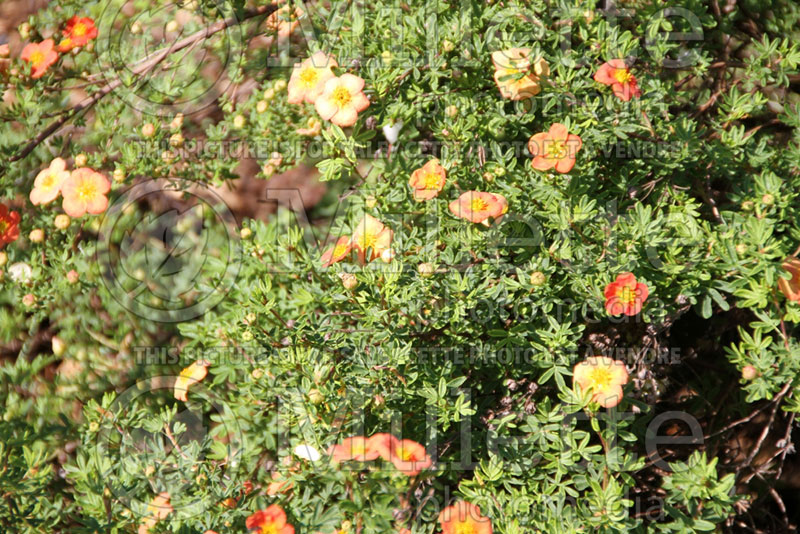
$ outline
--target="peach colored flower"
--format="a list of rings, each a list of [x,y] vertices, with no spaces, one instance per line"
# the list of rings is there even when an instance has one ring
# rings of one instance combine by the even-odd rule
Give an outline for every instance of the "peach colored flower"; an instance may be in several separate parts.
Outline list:
[[[170,494],[166,492],[162,492],[154,497],[148,505],[146,513],[138,529],[138,534],[148,534],[151,528],[155,526],[157,522],[166,518],[174,510],[170,503]]]
[[[18,239],[20,233],[18,225],[21,219],[19,213],[15,211],[10,211],[4,203],[0,203],[0,248]]]
[[[392,441],[392,447],[390,453],[390,460],[398,470],[410,477],[416,475],[421,471],[430,467],[434,463],[423,446],[415,441],[406,439],[400,440],[396,439]]]
[[[624,363],[605,356],[592,356],[574,366],[573,372],[573,383],[578,385],[581,391],[592,390],[592,401],[605,408],[611,408],[618,405],[621,401],[623,396],[622,386],[628,382],[628,373]]]
[[[624,59],[613,59],[603,64],[594,76],[594,80],[605,85],[610,85],[615,96],[624,101],[628,101],[633,97],[640,97],[641,93],[635,77],[625,63]]]
[[[318,113],[324,120],[328,120],[341,127],[353,126],[358,118],[358,113],[366,109],[371,104],[363,92],[364,80],[357,76],[347,73],[341,76],[328,79],[325,83],[323,91],[315,100],[315,106]]]
[[[796,302],[800,302],[800,259],[791,257],[786,259],[782,265],[782,267],[787,273],[791,274],[791,278],[787,279],[782,277],[778,278],[778,286],[781,291],[788,300]]]
[[[490,519],[481,515],[480,508],[473,504],[462,501],[457,501],[452,505],[442,510],[438,519],[442,529],[443,534],[493,534],[492,525]]]
[[[58,50],[62,52],[67,52],[74,48],[84,46],[91,40],[97,38],[98,32],[93,19],[86,17],[73,16],[68,21],[65,28],[62,32],[64,39],[58,44]]]
[[[41,171],[36,177],[34,183],[34,187],[30,193],[29,198],[34,205],[44,205],[53,201],[59,195],[62,183],[70,176],[70,172],[66,170],[66,162],[61,158],[57,156],[50,164],[48,168]]]
[[[326,268],[348,257],[353,247],[353,244],[349,236],[341,236],[338,240],[336,244],[332,246],[324,252],[321,258],[324,267]]]
[[[565,125],[558,123],[553,123],[548,132],[538,133],[532,136],[528,143],[528,150],[533,156],[532,165],[534,169],[545,171],[552,168],[561,173],[569,173],[575,165],[576,155],[582,145],[581,137],[569,133]]]
[[[47,39],[39,43],[30,43],[25,46],[21,53],[21,59],[31,64],[31,78],[36,79],[42,77],[51,65],[56,62],[58,58],[58,54],[54,49],[54,43],[53,39]]]
[[[268,16],[266,20],[267,29],[272,33],[276,33],[279,38],[284,38],[289,37],[299,24],[299,18],[304,14],[303,10],[298,7],[292,8],[290,4],[286,4],[279,8]]]
[[[475,223],[479,223],[489,226],[488,218],[494,218],[497,222],[508,210],[508,204],[504,196],[498,194],[475,191],[468,191],[461,194],[459,198],[449,204],[450,211],[457,217],[463,218]]]
[[[61,190],[63,197],[62,207],[66,213],[72,217],[80,217],[86,213],[97,214],[104,212],[108,206],[108,199],[106,195],[110,190],[111,185],[109,180],[103,175],[87,167],[83,167],[72,171],[71,176],[62,183]]]
[[[358,251],[359,259],[362,264],[380,257],[383,252],[391,247],[393,235],[393,231],[372,216],[365,214],[361,221],[358,223],[352,236],[352,242]],[[371,250],[371,255],[367,257],[367,250]]]
[[[313,55],[302,62],[294,65],[288,86],[288,102],[294,104],[300,104],[304,101],[313,104],[322,92],[327,81],[335,77],[333,69],[339,65],[333,57],[321,51],[317,51]]]
[[[606,299],[605,307],[608,314],[614,316],[622,315],[633,316],[640,312],[649,294],[649,290],[646,284],[637,282],[635,276],[629,272],[619,274],[614,282],[608,284],[603,292]]]
[[[381,450],[370,443],[369,439],[363,436],[354,436],[343,440],[342,443],[332,446],[328,453],[331,455],[331,461],[336,464],[346,461],[369,461],[377,459],[381,454]]]
[[[295,530],[293,526],[287,523],[287,517],[285,511],[278,505],[274,504],[265,509],[260,510],[249,516],[246,520],[246,527],[250,530],[256,530],[261,534],[294,534]]]
[[[187,403],[187,394],[190,387],[202,381],[207,375],[210,364],[207,360],[198,360],[182,370],[174,385],[174,398]]]
[[[541,91],[541,82],[544,77],[548,76],[550,72],[548,63],[541,57],[532,60],[530,56],[531,50],[526,48],[512,48],[507,50],[492,52],[492,59],[495,69],[494,78],[502,97],[514,100],[521,100],[533,97]]]
[[[446,181],[446,172],[437,159],[432,159],[426,163],[423,167],[416,169],[411,175],[409,182],[410,187],[413,189],[413,195],[415,200],[420,201],[428,200],[436,197],[443,188]]]

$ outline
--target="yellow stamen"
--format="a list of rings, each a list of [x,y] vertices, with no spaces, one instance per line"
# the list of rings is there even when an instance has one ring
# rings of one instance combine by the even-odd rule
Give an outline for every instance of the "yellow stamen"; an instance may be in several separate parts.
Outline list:
[[[590,380],[595,388],[602,389],[606,388],[610,385],[612,380],[612,375],[608,368],[602,367],[596,367],[591,370],[589,374]]]
[[[78,188],[77,192],[79,197],[81,201],[87,201],[93,198],[97,195],[97,188],[95,184],[88,181],[84,181]]]
[[[613,76],[619,83],[624,84],[628,83],[632,79],[632,75],[628,69],[617,69]]]
[[[31,54],[30,59],[31,63],[35,66],[38,65],[44,61],[45,57],[43,53],[41,51],[37,50]]]
[[[440,176],[435,173],[426,173],[423,178],[424,188],[429,190],[434,189],[439,189]]]
[[[484,211],[488,208],[488,203],[484,200],[481,197],[475,198],[471,201],[470,207],[471,211],[475,212],[479,212]]]
[[[633,304],[637,298],[635,289],[631,288],[626,285],[617,291],[617,296],[619,300],[626,304]]]
[[[552,140],[547,143],[546,149],[547,157],[551,159],[561,159],[567,156],[567,149],[565,141],[556,141]]]
[[[82,36],[86,34],[88,29],[84,23],[79,23],[74,26],[73,30],[73,34],[77,36]]]
[[[308,87],[312,87],[316,85],[319,77],[317,70],[312,67],[305,67],[300,73],[300,79],[304,85]]]
[[[350,93],[344,86],[338,86],[333,92],[331,98],[336,105],[340,108],[347,106],[351,102],[352,98]]]

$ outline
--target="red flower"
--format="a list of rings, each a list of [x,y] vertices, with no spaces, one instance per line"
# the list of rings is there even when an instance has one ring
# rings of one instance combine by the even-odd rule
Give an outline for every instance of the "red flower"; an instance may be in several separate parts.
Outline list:
[[[284,511],[279,505],[274,504],[265,509],[257,511],[246,519],[246,527],[251,530],[257,530],[262,534],[294,534],[295,530],[293,526],[287,523],[287,517]]]
[[[21,59],[31,64],[31,77],[35,79],[42,77],[50,66],[58,60],[58,54],[54,49],[54,41],[51,39],[47,39],[39,43],[30,43],[23,48],[21,55]]]
[[[390,454],[390,460],[398,470],[410,477],[416,475],[421,471],[430,467],[433,462],[423,446],[415,441],[406,439],[402,440],[393,439]]]
[[[533,156],[532,165],[534,169],[546,171],[552,168],[561,173],[567,173],[571,171],[575,164],[577,153],[583,145],[580,137],[569,133],[565,125],[558,123],[553,123],[548,132],[537,133],[530,138],[528,144],[528,150]]]
[[[492,525],[490,519],[481,515],[479,507],[473,504],[462,501],[459,501],[441,511],[439,519],[443,534],[493,534]]]
[[[628,272],[618,275],[615,281],[607,285],[604,292],[606,300],[605,307],[608,314],[615,316],[621,315],[634,316],[640,312],[649,294],[648,286],[643,283],[638,283],[634,275]]]
[[[58,47],[59,51],[64,52],[70,51],[73,48],[84,46],[91,40],[97,37],[98,31],[94,23],[94,20],[88,17],[82,17],[74,16],[68,20],[66,27],[62,32],[64,39],[60,42]]]
[[[607,62],[601,66],[594,76],[594,80],[602,84],[611,85],[614,94],[623,101],[628,101],[633,97],[641,97],[641,92],[638,87],[636,79],[622,59],[615,59]]]
[[[20,216],[18,212],[14,211],[9,211],[8,207],[4,204],[0,202],[0,248],[7,244],[17,240],[20,234],[18,225],[20,221]]]

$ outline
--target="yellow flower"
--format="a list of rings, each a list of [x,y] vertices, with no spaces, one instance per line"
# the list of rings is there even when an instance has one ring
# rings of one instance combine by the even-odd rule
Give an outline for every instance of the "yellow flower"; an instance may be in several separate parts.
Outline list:
[[[359,222],[352,236],[352,243],[358,251],[360,261],[364,263],[380,257],[383,252],[391,247],[393,235],[393,231],[378,220],[371,216],[366,214],[363,219]],[[367,260],[367,250],[372,252]]]
[[[616,406],[621,402],[623,395],[622,386],[628,382],[628,373],[624,363],[608,357],[598,356],[592,356],[575,366],[573,370],[573,382],[582,390],[590,389],[593,394],[592,400],[605,408],[610,408]]]
[[[45,205],[57,198],[60,192],[62,183],[70,176],[70,172],[66,170],[66,164],[63,159],[56,157],[50,164],[48,168],[41,171],[36,177],[34,183],[34,187],[30,193],[30,200],[35,205]]]

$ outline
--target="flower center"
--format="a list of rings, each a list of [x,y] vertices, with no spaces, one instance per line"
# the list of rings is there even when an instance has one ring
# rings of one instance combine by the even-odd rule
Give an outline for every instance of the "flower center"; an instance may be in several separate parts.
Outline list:
[[[311,67],[307,67],[301,71],[300,75],[300,79],[305,86],[311,87],[315,86],[319,77],[318,73],[315,69]]]
[[[55,175],[52,173],[48,173],[44,178],[42,184],[42,188],[47,189],[48,189],[52,188],[55,184]]]
[[[551,140],[548,144],[546,151],[547,153],[547,157],[551,159],[561,159],[567,156],[567,149],[565,141],[559,141]]]
[[[426,173],[424,176],[424,187],[429,190],[434,189],[438,189],[439,185],[439,175],[435,173]]]
[[[611,384],[612,378],[612,374],[608,369],[604,368],[594,368],[590,373],[590,379],[595,388],[602,389],[607,388]]]
[[[0,220],[0,234],[2,234],[6,232],[9,227],[9,223],[8,222],[4,220]]]
[[[466,522],[459,522],[454,525],[453,534],[475,534],[476,532],[474,525]]]
[[[479,197],[472,200],[470,206],[471,211],[475,212],[479,212],[484,211],[488,208],[488,203],[484,200]]]
[[[87,32],[87,28],[85,24],[81,22],[81,23],[76,24],[73,30],[74,35],[78,36],[82,36],[86,34]]]
[[[374,249],[377,242],[377,235],[371,232],[367,232],[361,236],[360,243],[362,249],[365,250],[368,248],[372,248]],[[364,451],[363,445],[361,448],[362,452]]]
[[[617,291],[617,295],[620,301],[626,304],[633,304],[637,298],[635,289],[626,286]]]
[[[41,51],[37,50],[38,51],[33,52],[30,57],[31,62],[33,65],[37,65],[43,62],[44,60],[44,55]]]
[[[397,449],[397,454],[401,459],[405,461],[409,461],[415,459],[415,456],[412,451],[404,447],[400,446]]]
[[[334,103],[340,108],[347,106],[351,102],[352,98],[349,91],[344,87],[340,86],[333,90],[332,97],[331,97]]]
[[[77,192],[78,196],[81,201],[87,201],[91,199],[97,195],[97,188],[94,183],[88,182],[84,182],[78,187]]]
[[[617,69],[615,73],[614,72],[614,77],[619,83],[624,84],[629,83],[633,76],[628,69]]]
[[[333,252],[333,257],[339,258],[337,257],[344,256],[347,252],[348,247],[347,245],[343,245],[339,244],[341,245],[336,245]]]
[[[278,529],[276,525],[272,522],[269,523],[261,526],[261,530],[262,534],[278,534]]]

